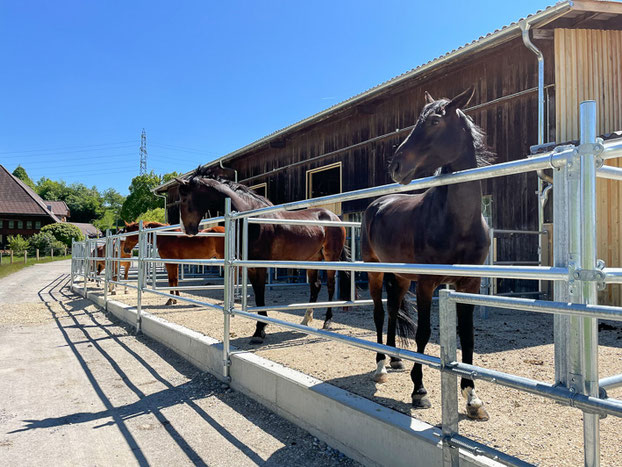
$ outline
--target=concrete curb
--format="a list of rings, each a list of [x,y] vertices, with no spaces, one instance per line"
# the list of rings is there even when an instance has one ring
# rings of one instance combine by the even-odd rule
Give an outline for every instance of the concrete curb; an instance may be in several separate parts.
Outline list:
[[[231,387],[254,399],[350,457],[368,466],[427,466],[443,464],[439,429],[339,388],[251,353],[238,351],[232,348],[230,373],[231,377]],[[165,345],[200,369],[222,378],[223,352],[221,343],[217,340],[155,316],[147,312],[142,312],[142,333]],[[102,296],[89,293],[88,298],[120,320],[136,326],[136,309],[118,301],[108,300],[107,307]],[[487,458],[460,450],[461,466],[485,465],[490,466],[502,465]],[[74,286],[74,292],[82,296],[83,289]]]

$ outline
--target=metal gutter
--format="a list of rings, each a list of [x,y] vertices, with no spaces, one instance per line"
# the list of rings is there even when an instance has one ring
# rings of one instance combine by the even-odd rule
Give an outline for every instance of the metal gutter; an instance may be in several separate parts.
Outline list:
[[[309,125],[320,121],[363,101],[374,97],[403,82],[426,73],[470,54],[496,46],[522,35],[522,31],[519,22],[515,22],[482,38],[465,45],[429,62],[409,71],[327,109],[271,134],[219,158],[204,164],[204,166],[219,165],[226,160],[231,159],[255,149],[268,142]],[[568,0],[557,4],[527,17],[532,26],[544,26],[571,10],[574,5],[573,1]],[[155,188],[151,191],[161,191],[176,183],[172,180]],[[187,176],[194,171],[190,171],[182,176]]]

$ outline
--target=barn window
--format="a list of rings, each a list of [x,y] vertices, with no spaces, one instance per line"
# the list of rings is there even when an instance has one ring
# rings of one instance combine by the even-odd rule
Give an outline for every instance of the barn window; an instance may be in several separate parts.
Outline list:
[[[3,220],[0,219],[0,228],[3,228]]]
[[[14,222],[13,220],[9,220],[8,223],[8,229],[14,229]]]
[[[266,198],[268,198],[267,193],[267,183],[266,182],[259,184],[248,187],[252,190],[256,193]]]
[[[32,229],[32,221],[27,221],[26,226],[27,229]]]
[[[40,221],[36,221],[35,224],[35,229],[40,229],[41,227],[41,223]]]
[[[342,162],[332,164],[307,171],[306,176],[306,187],[307,199],[315,198],[340,193],[342,192]],[[341,203],[331,203],[323,206],[337,214],[341,214]]]
[[[17,228],[19,229],[23,229],[23,221],[19,220],[17,222]]]

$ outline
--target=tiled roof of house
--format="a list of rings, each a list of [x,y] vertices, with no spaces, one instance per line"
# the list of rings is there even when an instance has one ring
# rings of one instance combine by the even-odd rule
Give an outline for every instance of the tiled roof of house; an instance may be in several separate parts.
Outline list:
[[[44,200],[45,203],[49,210],[51,210],[56,216],[69,217],[70,215],[69,209],[67,205],[64,201],[56,201]]]
[[[17,214],[40,215],[46,215],[52,218],[56,223],[61,221],[54,213],[49,211],[45,202],[27,185],[24,182],[13,175],[4,167],[0,164],[0,214]]]
[[[70,222],[68,223],[78,227],[87,238],[90,237],[97,237],[101,235],[102,233],[98,228],[93,225],[89,223],[82,223]]]

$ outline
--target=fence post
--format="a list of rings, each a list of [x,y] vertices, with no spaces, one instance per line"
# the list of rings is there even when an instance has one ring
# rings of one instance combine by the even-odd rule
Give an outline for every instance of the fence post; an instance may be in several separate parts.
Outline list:
[[[10,264],[13,264],[13,250],[10,250]]]
[[[142,302],[142,291],[144,279],[144,254],[146,242],[145,241],[145,235],[143,229],[143,222],[141,219],[139,222],[138,247],[138,266],[137,289],[137,311],[136,334],[140,334],[141,330],[142,318],[141,314]]]
[[[574,274],[579,283],[581,302],[587,304],[597,304],[597,283],[596,234],[596,156],[602,152],[602,145],[596,143],[596,101],[585,101],[580,104],[580,123],[581,127],[579,152],[580,162],[580,217],[580,257],[580,263],[578,263],[581,273],[578,277]],[[593,318],[582,318],[581,348],[584,365],[584,393],[593,397],[599,397],[598,378],[598,320]],[[600,449],[599,414],[584,412],[584,424],[585,466],[598,466],[600,461]]]
[[[247,311],[248,303],[248,267],[242,267],[242,287],[241,294],[242,292],[241,305],[243,311]],[[242,260],[248,260],[248,229],[249,219],[245,217],[242,224]],[[226,243],[226,235],[224,239]],[[268,276],[270,272],[268,269]]]
[[[90,249],[89,240],[85,238],[84,247],[84,277],[83,294],[84,298],[87,298],[87,283],[89,275],[89,271],[90,261],[88,258],[90,257]],[[53,256],[53,248],[51,251]]]
[[[104,307],[107,312],[108,292],[109,281],[110,261],[109,259],[111,250],[110,245],[110,229],[106,229],[106,238],[104,252]]]
[[[456,324],[457,316],[457,310],[456,303],[449,299],[450,290],[442,288],[439,292],[439,327],[441,350],[441,384],[442,406],[442,435],[443,465],[447,467],[459,467],[459,454],[458,449],[451,446],[449,442],[452,436],[458,434],[458,420],[459,422],[457,376],[444,370],[457,360]]]
[[[351,256],[350,260],[355,263],[356,259],[356,228],[351,226],[351,239],[350,252]],[[351,278],[350,289],[350,300],[355,302],[356,296],[356,271],[351,271],[351,275],[350,280]],[[339,274],[339,272],[336,273]]]
[[[231,315],[234,305],[234,279],[235,268],[231,263],[234,258],[233,256],[235,249],[236,242],[235,227],[234,221],[231,220],[231,198],[225,198],[225,211],[224,215],[225,221],[224,264],[224,306],[223,315],[224,319],[223,342],[223,377],[227,382],[231,381],[230,374],[230,323]]]
[[[24,264],[27,264],[27,252],[28,251],[24,250]]]
[[[52,247],[51,249],[51,258],[55,257],[54,256],[54,251]]]
[[[75,269],[74,260],[74,252],[75,254],[74,245],[75,241],[72,237],[71,253],[72,252],[71,262],[70,269],[70,291],[73,291],[74,279],[74,267]],[[37,248],[37,258],[39,253]]]

